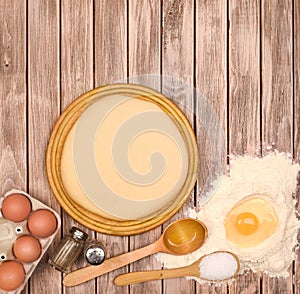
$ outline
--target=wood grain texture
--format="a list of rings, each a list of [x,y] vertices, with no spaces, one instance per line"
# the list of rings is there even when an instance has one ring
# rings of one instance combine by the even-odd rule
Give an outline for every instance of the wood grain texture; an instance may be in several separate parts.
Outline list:
[[[70,1],[61,1],[61,67],[61,110],[63,110],[77,97],[83,93],[93,88],[94,75],[93,66],[93,0],[83,1]],[[63,235],[68,234],[73,225],[89,233],[89,238],[93,239],[95,235],[94,231],[88,230],[76,222],[63,211]],[[64,293],[72,294],[85,292],[88,287],[90,293],[96,293],[96,286],[95,279],[86,283],[70,288],[64,287]],[[87,265],[87,264],[82,254],[78,260],[72,268],[74,270]]]
[[[94,87],[138,76],[131,80],[162,91],[181,106],[196,127],[201,155],[200,174],[197,189],[198,200],[209,174],[215,170],[211,163],[211,142],[216,142],[216,138],[208,136],[202,125],[210,125],[212,129],[221,126],[225,138],[220,149],[226,149],[226,139],[228,130],[229,152],[239,154],[266,154],[270,148],[293,153],[295,159],[300,161],[300,6],[299,0],[227,0],[166,0],[162,1],[148,0],[101,0],[74,1],[70,0],[0,0],[0,96],[0,154],[1,158],[0,181],[2,194],[13,187],[29,191],[33,196],[59,211],[60,209],[49,188],[45,172],[45,151],[51,130],[61,111],[78,95]],[[58,236],[32,277],[30,283],[22,293],[139,293],[245,293],[300,293],[300,257],[295,262],[294,286],[291,279],[271,279],[264,275],[262,285],[258,276],[251,273],[241,276],[229,287],[202,286],[183,279],[141,284],[130,288],[113,286],[113,279],[117,274],[127,272],[128,266],[75,288],[63,288],[61,284],[62,275],[47,265],[48,256],[60,240]],[[161,228],[135,237],[124,237],[115,237],[97,234],[97,238],[102,241],[107,250],[108,257],[148,244],[161,234]],[[159,269],[160,265],[154,257],[132,265],[131,270]],[[176,83],[167,83],[166,76],[177,77],[186,84],[195,85],[200,94],[192,95],[190,91]],[[73,224],[79,225],[63,213],[64,234]],[[171,221],[186,214],[186,209],[194,205],[192,196],[185,207]],[[219,121],[211,121],[207,111],[210,104]],[[229,98],[229,126],[227,130],[227,83]],[[144,74],[158,75],[151,79],[139,76]],[[221,153],[221,161],[226,165],[226,154]],[[74,268],[82,265],[82,258]],[[227,40],[229,60],[227,60]],[[164,77],[159,76],[161,69]],[[91,237],[95,232],[89,231]]]
[[[242,155],[247,154],[254,156],[261,154],[260,145],[260,48],[260,2],[248,0],[238,1],[233,0],[229,2],[229,59],[228,63],[229,69],[229,74],[228,78],[230,87],[229,92],[229,148],[230,154]],[[242,275],[239,275],[237,280],[230,287],[230,293],[260,293],[260,276],[251,272]]]
[[[45,170],[45,156],[48,139],[52,128],[59,115],[59,107],[60,109],[59,69],[59,1],[35,1],[29,0],[28,5],[28,101],[29,152],[28,156],[29,168],[29,191],[32,195],[57,211],[60,210],[59,206],[50,191]],[[60,292],[61,286],[61,274],[57,271],[49,267],[47,263],[48,254],[45,254],[41,262],[33,274],[31,279],[30,288],[30,293],[40,293],[45,290],[45,279],[52,282],[47,284],[47,289],[48,293],[55,293]],[[58,242],[59,236],[57,236],[55,244]],[[48,252],[53,250],[52,244]]]
[[[113,1],[105,0],[103,1],[94,1],[94,75],[95,87],[114,82],[126,79],[127,75],[127,0],[119,0]],[[121,254],[128,251],[128,237],[114,237],[101,234],[97,234],[97,238],[102,241],[107,251],[107,258]],[[97,293],[106,293],[115,294],[128,293],[128,287],[121,288],[114,286],[113,281],[114,277],[127,271],[127,266],[123,268],[102,276],[97,279]]]
[[[226,136],[227,114],[226,93],[227,89],[226,80],[226,27],[227,19],[226,12],[227,6],[226,1],[196,1],[196,46],[195,65],[196,75],[195,84],[197,89],[195,111],[197,120],[196,125],[200,156],[199,176],[198,180],[197,193],[198,202],[202,196],[211,188],[210,183],[215,180],[218,173],[223,173],[226,167],[227,153],[226,147],[227,145]]]
[[[262,121],[263,145],[265,150],[269,145],[279,151],[288,152],[292,152],[292,87],[292,1],[272,1],[264,0],[262,3],[262,72]]]
[[[214,179],[214,175],[219,172],[224,172],[226,165],[226,129],[227,121],[226,117],[227,113],[226,94],[227,89],[226,82],[226,25],[227,19],[226,10],[227,8],[226,1],[220,1],[216,0],[210,1],[202,1],[196,1],[196,51],[195,62],[197,95],[195,108],[197,121],[196,125],[200,156],[200,161],[197,194],[197,200],[199,201],[202,194],[206,192],[209,187],[208,182]],[[197,284],[197,293],[227,293],[227,284],[220,287],[208,284],[201,285]],[[211,174],[213,178],[209,178]]]
[[[1,167],[0,171],[1,195],[9,190],[13,188],[27,189],[27,170],[26,165],[27,161],[26,146],[26,53],[26,6],[21,1],[1,1],[0,6],[0,16],[1,22],[0,33],[2,40],[0,51],[0,91],[1,95],[0,104],[0,134],[1,138],[0,147],[0,163]]]
[[[160,79],[154,78],[148,78],[148,74],[160,76],[160,50],[161,46],[160,41],[160,1],[152,0],[141,1],[135,0],[129,0],[128,15],[128,64],[129,82],[136,83],[144,85],[159,91],[161,87]],[[134,250],[150,244],[159,238],[161,234],[161,226],[149,232],[130,237],[130,250]],[[159,281],[152,281],[146,283],[138,284],[130,286],[130,293],[162,293],[162,283]],[[129,265],[130,271],[137,271],[157,268],[162,266],[153,255]]]
[[[261,278],[259,274],[255,274],[251,271],[244,274],[238,275],[237,279],[233,284],[229,286],[229,293],[244,294],[251,294],[262,293],[260,287],[261,282]],[[265,292],[268,293],[270,292]]]
[[[294,58],[294,65],[293,69],[294,69],[293,75],[294,89],[294,146],[294,154],[296,159],[300,162],[300,5],[299,1],[295,0],[293,6],[294,10],[293,19],[294,28],[293,41],[294,46],[293,50]]]
[[[292,133],[293,116],[292,79],[292,1],[274,1],[264,0],[262,3],[262,82],[262,135],[264,147],[271,146],[279,151],[292,153],[293,136]],[[292,293],[292,267],[290,267],[290,277],[286,279],[282,279],[270,278],[266,275],[263,276],[263,292],[270,293]]]
[[[76,98],[80,95],[93,88],[94,71],[93,70],[93,45],[94,47],[93,38],[93,18],[94,14],[93,7],[93,0],[79,1],[66,0],[61,2],[61,112]]]
[[[294,0],[293,5],[293,25],[294,23],[293,32],[293,45],[294,43],[293,51],[294,63],[293,80],[294,108],[294,157],[296,161],[300,163],[300,4],[298,0]],[[295,293],[300,293],[300,253],[298,249],[298,255],[295,263],[294,288]],[[296,196],[297,202],[296,208],[300,213],[300,174],[298,177],[298,184]],[[300,236],[298,233],[298,241]]]
[[[173,100],[184,112],[193,126],[194,123],[193,99],[194,95],[193,88],[194,68],[194,4],[193,0],[181,1],[168,1],[163,1],[162,12],[162,89],[162,93]],[[195,293],[195,281],[183,278],[178,279],[164,280],[163,293]],[[164,230],[167,225],[176,220],[182,218],[186,215],[189,208],[194,208],[194,194],[192,193],[187,202],[182,209],[163,226]]]
[[[294,64],[293,69],[293,81],[294,115],[294,153],[293,155],[296,162],[300,163],[300,100],[300,40],[299,36],[300,30],[300,2],[295,0],[293,3],[293,60]],[[294,272],[293,289],[295,293],[300,293],[300,253],[298,249],[298,254],[294,264]],[[296,208],[299,216],[300,208],[300,172],[298,175],[298,182],[296,194],[297,203]],[[298,241],[300,237],[298,232]]]
[[[103,1],[94,1],[94,35],[95,75],[95,87],[125,79],[127,76],[127,0],[119,0],[113,1],[105,0]]]
[[[0,198],[5,193],[13,188],[27,191],[27,147],[26,108],[27,104],[26,65],[26,6],[23,1],[12,1],[8,0],[0,2],[0,18],[1,22],[0,31],[1,40],[0,51],[0,93],[1,97],[0,102],[0,135],[1,139],[0,144]],[[22,293],[28,293],[28,286],[23,289]]]
[[[136,0],[129,0],[128,15],[128,72],[129,82],[134,83],[138,83],[152,88],[158,91],[161,89],[160,76],[160,70],[161,62],[160,57],[161,45],[160,43],[161,29],[160,25],[161,19],[160,5],[159,1],[151,0],[140,1]],[[147,75],[154,75],[153,79]]]
[[[239,1],[233,0],[229,2],[229,21],[230,25],[229,32],[229,69],[230,91],[229,107],[230,109],[229,129],[230,141],[230,153],[239,155],[247,153],[251,155],[260,154],[260,54],[259,50],[260,42],[260,4],[258,0],[252,1],[247,0]]]

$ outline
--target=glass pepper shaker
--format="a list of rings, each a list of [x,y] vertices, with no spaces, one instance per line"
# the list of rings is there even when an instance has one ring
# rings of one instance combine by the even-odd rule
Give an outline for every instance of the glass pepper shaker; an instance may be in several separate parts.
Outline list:
[[[68,271],[78,258],[83,249],[85,245],[85,242],[88,236],[86,233],[75,227],[72,227],[69,234],[63,238],[51,257],[49,258],[48,263],[60,271],[64,272]]]

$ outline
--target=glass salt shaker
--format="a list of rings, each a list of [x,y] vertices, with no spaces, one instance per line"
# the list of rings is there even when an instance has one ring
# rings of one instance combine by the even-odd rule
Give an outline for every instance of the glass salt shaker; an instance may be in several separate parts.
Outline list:
[[[63,238],[51,257],[49,258],[48,263],[60,271],[64,272],[68,271],[78,258],[82,251],[85,245],[85,242],[88,237],[86,233],[75,227],[72,227],[69,234]]]

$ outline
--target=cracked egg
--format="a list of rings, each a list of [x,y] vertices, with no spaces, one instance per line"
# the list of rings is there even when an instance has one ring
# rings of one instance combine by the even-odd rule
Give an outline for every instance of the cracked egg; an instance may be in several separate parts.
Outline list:
[[[272,205],[264,199],[260,197],[253,196],[239,202],[227,213],[224,224],[227,240],[233,243],[240,248],[248,248],[257,246],[262,243],[268,238],[275,233],[278,225],[278,217]]]

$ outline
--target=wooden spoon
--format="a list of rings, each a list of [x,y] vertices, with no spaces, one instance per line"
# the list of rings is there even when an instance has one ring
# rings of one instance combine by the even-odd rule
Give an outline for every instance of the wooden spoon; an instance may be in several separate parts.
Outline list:
[[[173,278],[187,276],[192,276],[211,281],[218,282],[233,278],[238,274],[240,268],[240,264],[237,256],[232,253],[225,251],[219,251],[206,255],[205,255],[190,265],[184,267],[171,269],[161,270],[147,271],[133,272],[125,274],[120,275],[115,278],[114,283],[119,286],[124,286],[137,283],[155,280],[160,280],[169,278]],[[210,256],[220,254],[224,253],[230,257],[231,257],[231,265],[234,266],[232,272],[229,271],[226,276],[221,279],[217,278],[217,274],[222,265],[213,266],[213,264],[211,264],[210,268],[214,267],[215,271],[211,276],[210,273],[201,275],[201,267],[205,266],[204,263],[204,258]],[[205,260],[206,265],[210,261]]]
[[[153,243],[147,246],[106,260],[99,266],[90,266],[79,269],[68,274],[64,278],[62,283],[66,286],[75,286],[99,276],[114,270],[138,260],[155,253],[160,252],[169,253],[175,255],[182,255],[190,253],[201,247],[207,237],[207,230],[205,225],[201,222],[197,220],[188,218],[172,222],[165,230],[165,231],[159,239]]]

